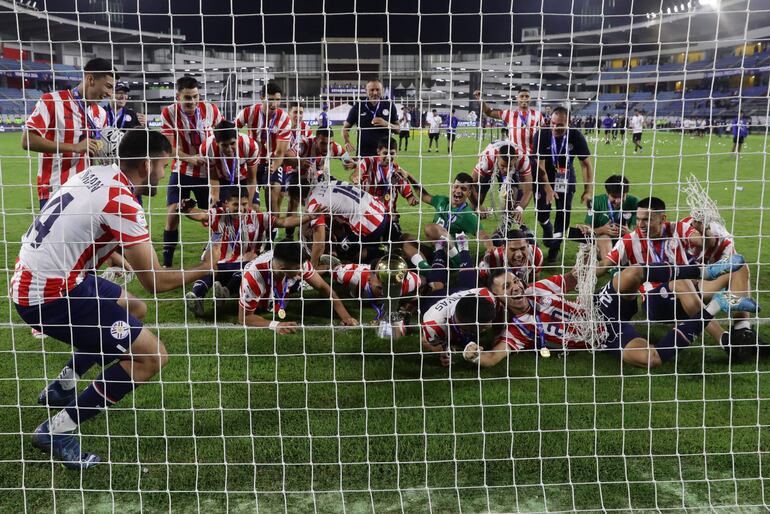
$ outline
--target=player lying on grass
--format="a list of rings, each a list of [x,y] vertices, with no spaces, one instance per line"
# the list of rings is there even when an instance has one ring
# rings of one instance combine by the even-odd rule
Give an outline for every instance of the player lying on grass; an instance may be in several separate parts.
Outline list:
[[[499,183],[506,202],[506,210],[510,211],[509,215],[515,223],[521,224],[523,219],[523,211],[528,205],[533,195],[532,180],[532,169],[531,162],[528,156],[521,152],[509,141],[499,141],[488,145],[480,156],[472,175],[474,187],[470,199],[473,208],[477,210],[482,220],[490,215],[491,209],[482,207],[491,186],[490,182],[494,176]]]
[[[512,230],[507,233],[505,239],[505,245],[489,248],[478,265],[479,277],[480,282],[486,282],[492,270],[500,268],[510,271],[526,284],[530,284],[538,279],[543,265],[543,254],[539,247],[528,239],[527,234],[520,230]]]
[[[237,196],[247,196],[250,208],[252,203],[259,205],[259,198],[256,177],[259,158],[259,148],[257,143],[250,137],[244,134],[239,134],[234,123],[227,121],[221,121],[214,129],[214,134],[210,136],[201,144],[200,153],[206,160],[206,166],[210,183],[210,200],[213,205],[226,198],[231,196],[231,190],[240,191]]]
[[[162,270],[151,242],[143,210],[136,200],[135,194],[155,194],[172,150],[168,140],[159,132],[132,130],[123,138],[119,150],[119,166],[94,166],[70,178],[49,201],[24,236],[10,288],[16,310],[25,322],[50,336],[73,346],[73,356],[55,381],[51,382],[37,400],[45,406],[67,406],[37,427],[32,438],[33,445],[51,455],[54,460],[71,469],[89,468],[100,461],[100,456],[81,451],[79,438],[75,433],[80,425],[114,404],[156,375],[168,360],[166,349],[158,337],[141,325],[147,306],[119,286],[93,274],[99,264],[119,247],[144,288],[152,294],[171,290],[209,274],[219,259],[218,246],[198,265],[183,271]],[[77,395],[77,380],[96,364],[104,369],[83,392]]]
[[[303,178],[300,184],[289,187],[289,197],[301,199],[305,205],[306,212],[312,214],[326,214],[311,221],[312,237],[311,262],[314,267],[318,266],[321,255],[325,253],[332,253],[342,260],[352,262],[365,262],[382,256],[381,243],[388,243],[395,240],[391,235],[392,229],[390,216],[384,204],[379,200],[356,186],[335,179],[311,185]],[[328,245],[332,246],[329,252],[324,252]]]
[[[274,228],[295,227],[306,221],[310,221],[314,216],[310,215],[281,218],[265,212],[258,212],[251,208],[247,189],[242,190],[240,197],[238,189],[229,189],[224,191],[225,196],[221,204],[206,211],[195,207],[195,201],[191,199],[182,202],[181,209],[188,218],[208,224],[211,234],[211,244],[219,246],[220,256],[216,273],[212,273],[195,281],[193,288],[185,294],[187,307],[197,316],[202,316],[204,312],[203,300],[213,284],[216,299],[228,299],[239,289],[244,265],[257,257],[264,245],[270,242],[270,234]]]
[[[280,242],[273,245],[273,250],[265,252],[245,266],[240,288],[239,321],[246,326],[259,327],[268,327],[280,334],[294,333],[299,327],[295,321],[283,321],[287,315],[286,306],[290,295],[300,291],[303,280],[319,293],[321,298],[332,300],[334,310],[345,326],[355,326],[359,323],[350,315],[340,299],[307,259],[301,244],[297,242]],[[306,302],[316,302],[319,300],[303,297]],[[256,313],[267,312],[265,316]]]
[[[587,340],[580,335],[580,326],[576,319],[587,318],[594,321],[593,316],[586,316],[586,308],[565,296],[577,285],[576,273],[572,272],[540,280],[528,288],[513,274],[505,272],[506,306],[510,314],[508,323],[504,331],[496,340],[491,350],[485,350],[475,341],[467,344],[463,353],[464,358],[483,367],[491,367],[506,359],[509,353],[544,346],[553,349],[583,349],[600,345],[600,350],[611,352],[621,358],[624,363],[640,367],[653,368],[673,359],[681,349],[688,347],[702,331],[704,324],[722,310],[729,312],[741,311],[756,312],[757,304],[745,296],[740,303],[734,304],[722,293],[715,294],[696,316],[682,320],[662,338],[654,342],[649,341],[639,333],[630,321],[636,310],[636,297],[640,286],[646,281],[667,282],[673,279],[694,279],[702,277],[712,280],[739,270],[743,262],[739,255],[729,262],[721,262],[703,267],[698,265],[677,266],[664,263],[643,264],[627,267],[615,275],[593,298],[594,306],[598,311],[600,326],[605,338],[602,342]],[[497,275],[492,275],[492,280],[497,279]]]

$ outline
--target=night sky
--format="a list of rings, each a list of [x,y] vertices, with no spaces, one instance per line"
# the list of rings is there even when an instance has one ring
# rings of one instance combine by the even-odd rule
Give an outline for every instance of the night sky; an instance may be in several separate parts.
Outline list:
[[[485,50],[510,50],[510,41],[519,42],[523,28],[544,26],[546,33],[565,32],[588,29],[601,22],[602,8],[605,15],[628,15],[630,6],[638,13],[644,13],[646,9],[659,9],[662,2],[650,0],[604,0],[603,4],[596,0],[384,0],[380,2],[365,0],[275,0],[261,2],[253,0],[108,0],[112,11],[118,7],[126,13],[125,26],[157,32],[182,31],[190,44],[225,45],[254,46],[253,50],[292,51],[307,53],[319,51],[319,42],[325,37],[379,37],[390,42],[391,53],[446,53],[451,50],[472,52],[479,51],[482,42]],[[38,7],[45,5],[50,12],[71,13],[77,9],[83,21],[90,21],[87,12],[104,8],[85,0],[38,0]],[[140,6],[143,15],[136,16]]]

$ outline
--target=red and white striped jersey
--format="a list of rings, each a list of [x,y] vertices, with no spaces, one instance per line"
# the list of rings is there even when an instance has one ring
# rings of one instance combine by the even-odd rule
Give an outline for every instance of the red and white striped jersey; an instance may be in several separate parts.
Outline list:
[[[455,313],[455,310],[460,299],[466,296],[477,296],[480,298],[484,298],[495,304],[494,295],[486,288],[474,288],[455,293],[437,302],[425,312],[422,319],[421,330],[422,336],[425,341],[434,346],[442,345],[449,342],[452,331],[452,319]]]
[[[281,307],[281,298],[288,299],[288,295],[300,289],[301,280],[310,280],[315,274],[315,269],[309,261],[305,261],[301,266],[301,270],[297,277],[284,278],[273,285],[272,272],[273,251],[267,251],[246,265],[244,269],[240,289],[240,305],[248,312],[253,312],[257,310],[271,310],[276,314]]]
[[[291,123],[289,115],[282,109],[276,109],[272,115],[263,111],[263,104],[255,104],[244,108],[236,115],[236,124],[238,128],[247,127],[249,136],[257,142],[260,148],[260,158],[266,158],[274,155],[276,147],[279,141],[291,142]]]
[[[214,207],[209,209],[209,226],[212,233],[212,244],[220,244],[221,254],[219,263],[226,263],[241,262],[243,255],[251,251],[257,252],[264,242],[269,241],[275,216],[265,212],[258,212],[251,209],[244,213],[236,214],[230,214],[221,207]]]
[[[258,147],[256,142],[251,138],[243,134],[239,134],[236,148],[236,152],[234,156],[229,158],[223,155],[220,148],[213,135],[206,138],[200,149],[200,154],[207,158],[210,175],[219,179],[222,183],[235,184],[242,179],[246,179],[248,175],[247,169],[257,165],[259,160]]]
[[[692,227],[679,222],[663,222],[661,237],[652,241],[643,236],[640,227],[625,235],[615,245],[606,258],[616,266],[628,266],[638,264],[649,264],[659,262],[665,262],[678,265],[687,265],[690,260],[691,246],[687,240],[695,231]],[[647,282],[639,289],[643,293],[658,286],[660,284]]]
[[[389,166],[382,166],[379,157],[364,157],[359,161],[358,168],[358,172],[360,187],[365,191],[383,201],[389,212],[396,212],[396,208],[397,198],[399,194],[405,198],[414,194],[411,184],[400,175],[396,173],[399,169],[399,164],[393,163]]]
[[[518,109],[503,110],[501,118],[508,130],[508,135],[510,140],[514,145],[518,149],[527,156],[534,155],[536,151],[535,144],[535,138],[541,126],[544,126],[544,118],[541,112],[531,108],[527,112],[523,112]]]
[[[698,254],[691,251],[691,257],[705,264],[711,264],[716,262],[727,256],[732,255],[736,253],[733,236],[727,230],[724,226],[716,222],[710,223],[710,231],[709,238],[703,233],[704,243],[703,255]],[[692,217],[687,217],[678,222],[685,226],[686,231],[690,229],[692,225]]]
[[[496,247],[487,251],[479,265],[479,275],[482,280],[486,280],[489,274],[489,269],[502,268],[508,268],[526,284],[534,282],[542,269],[543,263],[543,254],[539,247],[533,243],[528,246],[528,265],[516,269],[510,268],[507,262],[507,254],[505,246]]]
[[[292,127],[291,132],[289,148],[296,149],[300,142],[301,141],[306,138],[312,137],[313,133],[308,124],[304,120],[300,122],[299,127]]]
[[[371,274],[371,267],[367,264],[341,264],[335,268],[332,272],[333,279],[339,284],[348,288],[352,296],[366,300],[372,298],[365,289]],[[420,278],[418,274],[410,271],[408,271],[402,284],[400,293],[401,297],[416,296],[420,284]]]
[[[217,106],[209,102],[199,102],[192,116],[184,112],[180,105],[176,103],[163,108],[161,116],[161,129],[162,133],[173,140],[175,148],[187,154],[198,154],[201,146],[208,137],[213,134],[213,129],[223,118]],[[172,166],[172,171],[188,176],[198,178],[207,176],[204,166],[194,166],[180,159],[175,159]]]
[[[84,111],[78,101],[74,98],[71,89],[43,94],[37,102],[34,110],[25,123],[26,129],[37,133],[47,140],[62,144],[76,144],[84,138],[89,130],[89,122]],[[39,200],[48,200],[71,176],[84,170],[88,164],[88,153],[61,152],[52,154],[44,152],[38,159],[37,187]],[[88,117],[96,130],[103,128],[107,121],[106,111],[95,103],[89,103],[86,108]],[[95,134],[91,133],[91,138],[95,138]]]
[[[500,182],[504,181],[508,173],[499,169],[497,165],[497,160],[499,156],[501,147],[511,143],[508,141],[497,141],[499,142],[490,143],[481,154],[474,170],[480,177],[490,178],[496,174],[499,178]],[[532,172],[530,158],[514,146],[518,155],[510,157],[514,160],[513,167],[517,178],[531,175]]]
[[[496,338],[496,343],[505,342],[514,350],[531,349],[537,347],[536,342],[542,332],[546,346],[550,348],[560,349],[567,348],[587,348],[591,346],[583,341],[576,332],[576,324],[570,322],[582,309],[579,305],[565,298],[566,291],[566,282],[563,275],[557,275],[539,281],[530,286],[525,293],[530,299],[530,307],[525,313],[512,317],[500,335]]]
[[[315,135],[301,139],[298,143],[295,149],[297,156],[303,161],[310,163],[310,174],[318,175],[322,173],[327,156],[330,158],[340,158],[344,163],[349,163],[353,160],[343,146],[336,142],[332,141],[328,141],[328,146],[327,155],[321,155],[317,149]]]
[[[366,237],[378,229],[384,222],[386,214],[386,207],[381,201],[359,188],[338,180],[331,180],[315,185],[308,198],[306,211],[309,213],[324,212],[335,218],[335,221],[342,221],[349,225],[351,229],[361,237]],[[326,225],[326,216],[320,216],[311,221],[311,227]]]
[[[126,247],[150,240],[144,212],[132,192],[133,185],[116,166],[91,166],[83,172],[72,176],[51,198],[23,237],[21,248],[10,287],[10,293],[15,303],[23,306],[38,305],[56,300],[78,285],[86,272],[95,270],[109,257],[118,246]]]

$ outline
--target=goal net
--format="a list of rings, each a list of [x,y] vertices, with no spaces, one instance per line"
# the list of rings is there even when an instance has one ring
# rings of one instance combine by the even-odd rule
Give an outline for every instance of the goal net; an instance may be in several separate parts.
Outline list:
[[[4,244],[5,315],[0,337],[0,505],[25,511],[316,512],[754,511],[770,508],[770,362],[761,341],[770,339],[766,314],[721,314],[700,324],[690,345],[674,344],[675,357],[650,368],[622,363],[622,352],[597,351],[591,344],[563,351],[545,338],[567,332],[561,302],[590,307],[581,334],[594,334],[605,328],[587,284],[598,290],[649,251],[663,260],[695,265],[734,250],[745,258],[747,268],[716,284],[684,279],[654,293],[675,300],[664,318],[638,296],[638,312],[629,321],[641,340],[656,344],[720,293],[733,304],[747,295],[767,310],[767,121],[770,114],[770,8],[759,0],[408,2],[0,1],[0,236]],[[119,262],[109,277],[148,307],[142,324],[161,339],[169,361],[157,375],[74,431],[82,447],[103,461],[93,469],[67,470],[31,444],[34,429],[61,410],[37,397],[74,355],[74,347],[46,334],[43,339],[18,315],[12,283],[23,236],[52,229],[38,200],[43,151],[20,143],[43,94],[70,90],[84,81],[83,66],[94,57],[108,58],[120,76],[113,92],[128,96],[126,107],[172,138],[202,136],[185,151],[180,139],[156,194],[141,197],[151,240],[161,262],[170,243],[178,242],[169,268],[189,270],[215,245],[241,263],[259,263],[233,278],[212,271],[209,282],[151,294]],[[496,318],[465,339],[459,309],[442,320],[449,340],[460,339],[440,351],[421,341],[435,337],[442,301],[461,290],[485,287],[497,267],[517,274],[526,283],[570,273],[578,257],[603,259],[623,235],[653,222],[637,216],[636,202],[602,213],[593,198],[607,192],[611,175],[637,200],[655,197],[666,203],[662,237],[678,247],[630,246],[597,282],[583,261],[580,294],[549,300],[541,314],[530,315],[534,342],[522,349],[504,334],[523,320],[498,297]],[[184,115],[178,79],[194,76],[200,97],[265,156],[237,154],[233,164],[249,177],[231,198],[223,191],[238,184],[231,158],[222,153],[200,155],[205,194],[214,194],[205,175],[225,171],[217,180],[217,215],[200,203],[197,219],[169,193],[176,167],[216,141],[216,121],[197,106],[189,112],[184,137],[169,130],[164,108],[174,105]],[[302,194],[341,198],[351,192],[360,210],[337,210],[332,200],[296,229],[259,225],[313,212]],[[316,277],[303,262],[279,283],[287,264],[276,257],[281,240],[301,241]],[[469,362],[465,342],[503,356],[494,367]],[[244,231],[221,219],[250,206],[267,216],[239,219]],[[473,211],[482,218],[460,237],[451,225]],[[568,110],[569,133],[583,138],[556,137],[562,107]],[[100,373],[100,364],[76,380],[82,392]],[[524,250],[511,249],[510,229],[521,229]],[[727,352],[718,338],[745,343],[747,350]],[[115,114],[131,113],[108,98],[98,102]],[[259,104],[269,115],[248,121],[248,111]],[[387,235],[359,251],[372,232]]]

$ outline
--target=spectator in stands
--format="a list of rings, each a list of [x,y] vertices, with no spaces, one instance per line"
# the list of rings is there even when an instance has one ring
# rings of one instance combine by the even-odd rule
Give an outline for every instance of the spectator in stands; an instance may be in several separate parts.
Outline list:
[[[412,121],[412,117],[410,113],[405,106],[403,106],[399,118],[399,124],[400,128],[398,150],[402,152],[402,141],[403,143],[403,150],[408,152],[408,144],[410,136],[411,125]]]
[[[98,103],[113,96],[116,75],[112,63],[106,59],[96,58],[87,62],[83,70],[83,80],[73,89],[46,93],[41,96],[26,123],[22,138],[22,149],[40,153],[37,178],[39,205],[41,210],[53,193],[73,175],[83,171],[87,166],[89,157],[97,154],[102,149],[101,132],[107,121],[107,113]]]
[[[351,108],[343,125],[343,136],[345,143],[345,147],[351,156],[358,155],[362,157],[373,157],[377,155],[378,142],[383,138],[388,138],[399,133],[400,129],[398,122],[398,113],[394,104],[389,100],[383,98],[383,86],[381,80],[373,79],[366,83],[367,100],[355,103]],[[358,125],[358,150],[350,143],[350,130],[354,125]]]
[[[576,190],[576,175],[573,162],[576,156],[580,161],[583,173],[584,190],[581,196],[581,203],[588,204],[593,195],[593,168],[590,158],[590,151],[584,135],[576,128],[569,128],[569,113],[566,108],[560,106],[553,110],[550,127],[542,129],[539,136],[537,198],[538,221],[543,230],[543,241],[548,249],[547,262],[552,263],[556,262],[565,231],[569,227],[573,195]],[[555,199],[555,225],[551,225],[550,216],[551,206]]]
[[[108,103],[105,108],[107,116],[107,125],[117,128],[124,131],[139,126],[146,126],[146,116],[142,113],[138,113],[133,109],[127,107],[130,89],[126,82],[117,82],[114,89],[113,101]]]
[[[329,128],[328,108],[328,104],[324,103],[322,106],[322,109],[317,118],[318,128]]]
[[[454,142],[457,136],[457,129],[459,121],[456,115],[456,111],[453,107],[451,110],[450,116],[448,122],[447,134],[448,146],[448,153],[452,153]]]
[[[733,150],[734,153],[740,153],[745,140],[749,132],[748,119],[746,115],[739,115],[733,123],[732,125],[733,143],[734,143]]]

